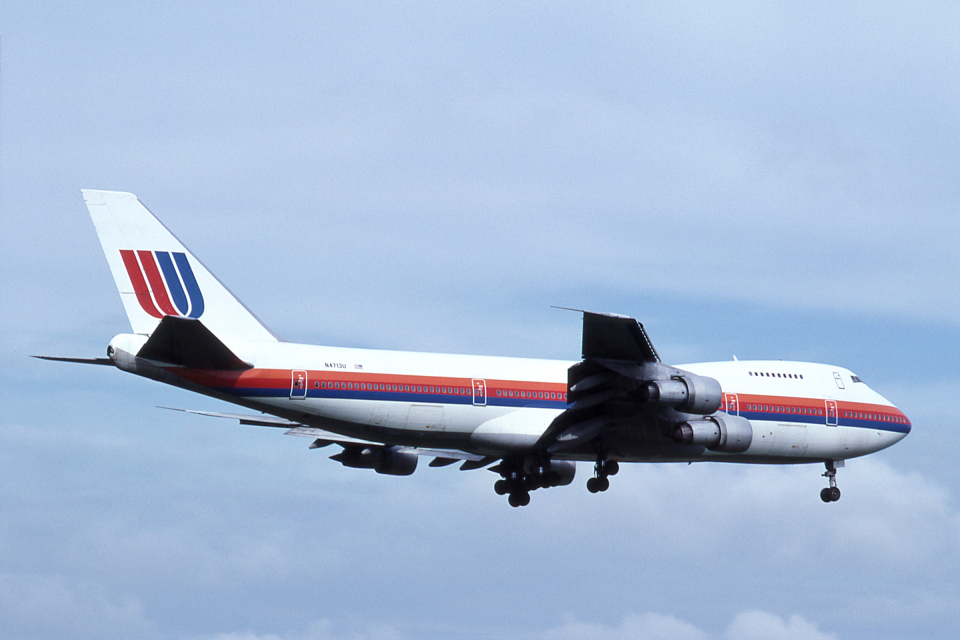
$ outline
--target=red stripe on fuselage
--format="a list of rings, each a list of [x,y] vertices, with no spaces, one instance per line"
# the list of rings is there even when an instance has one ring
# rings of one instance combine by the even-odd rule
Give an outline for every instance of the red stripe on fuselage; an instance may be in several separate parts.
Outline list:
[[[307,371],[307,391],[321,396],[328,391],[372,391],[403,394],[418,393],[436,396],[472,396],[472,378],[415,376],[325,371]],[[720,410],[774,420],[789,420],[791,415],[816,417],[826,423],[826,399],[727,393],[738,397],[738,406],[723,404]],[[264,390],[291,389],[290,370],[256,369],[239,372],[214,372],[177,368],[170,371],[203,386],[245,392]],[[565,384],[524,381],[486,379],[486,396],[488,402],[500,400],[563,401],[567,389]],[[843,401],[837,400],[838,418],[878,422],[889,422],[910,425],[909,419],[897,407]],[[554,398],[539,397],[540,391],[548,396],[553,392]],[[338,381],[341,386],[335,389],[330,385]],[[379,389],[380,384],[391,387]]]
[[[410,393],[410,388],[428,388],[423,393],[454,395],[473,395],[473,378],[434,377],[322,371],[307,371],[308,389],[329,390],[322,384],[338,382],[344,385],[378,385],[370,391],[391,391]],[[290,387],[290,370],[279,370],[257,369],[234,373],[176,369],[175,373],[203,386],[236,389],[278,389]],[[562,400],[566,389],[566,384],[485,379],[487,398],[525,398],[541,400],[549,399]],[[539,393],[553,393],[555,398],[541,398]],[[391,389],[379,389],[380,384],[391,385]],[[394,385],[405,389],[392,389]],[[428,391],[433,386],[434,392]],[[320,383],[320,388],[314,385]]]
[[[787,397],[783,396],[766,396],[742,394],[725,394],[728,395],[737,395],[739,413],[775,414],[779,417],[785,414],[796,415],[814,415],[826,419],[827,399]],[[892,406],[870,404],[836,400],[838,417],[845,420],[849,418],[879,422],[891,422],[907,425],[912,424],[903,412]],[[726,402],[721,406],[721,410],[727,410]],[[858,415],[845,415],[844,411]],[[811,413],[804,413],[805,409]]]

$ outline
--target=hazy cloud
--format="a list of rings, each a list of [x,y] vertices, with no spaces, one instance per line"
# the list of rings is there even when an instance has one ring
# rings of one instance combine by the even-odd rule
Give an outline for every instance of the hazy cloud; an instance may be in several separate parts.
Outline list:
[[[142,605],[136,597],[126,596],[117,598],[109,595],[102,585],[94,583],[79,583],[63,576],[2,573],[0,577],[0,624],[5,634],[14,637],[53,638],[63,637],[84,638],[122,637],[135,638],[157,638],[156,628],[144,616]]]

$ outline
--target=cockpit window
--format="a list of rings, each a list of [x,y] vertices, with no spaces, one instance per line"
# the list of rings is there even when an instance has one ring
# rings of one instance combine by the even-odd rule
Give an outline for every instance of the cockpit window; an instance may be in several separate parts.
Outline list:
[[[851,378],[854,383],[861,383],[863,382],[859,377],[855,375],[851,375]]]

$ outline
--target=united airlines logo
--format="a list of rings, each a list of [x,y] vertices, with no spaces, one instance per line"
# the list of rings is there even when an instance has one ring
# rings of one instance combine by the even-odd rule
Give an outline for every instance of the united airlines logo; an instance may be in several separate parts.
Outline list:
[[[195,277],[185,254],[181,252],[120,250],[121,256],[138,301],[145,312],[158,319],[168,315],[195,318],[199,318],[204,310],[204,301]]]

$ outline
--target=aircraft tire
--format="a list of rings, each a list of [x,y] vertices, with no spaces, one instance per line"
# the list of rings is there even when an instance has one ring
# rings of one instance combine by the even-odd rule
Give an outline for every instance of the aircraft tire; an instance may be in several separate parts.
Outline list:
[[[509,491],[509,485],[507,481],[503,479],[495,481],[494,490],[499,495],[506,495]]]
[[[821,500],[826,503],[838,501],[840,498],[840,492],[839,488],[835,487],[828,487],[823,489],[820,494]]]
[[[511,506],[514,507],[526,506],[530,502],[530,498],[529,494],[525,491],[519,491],[510,494],[508,501]]]

